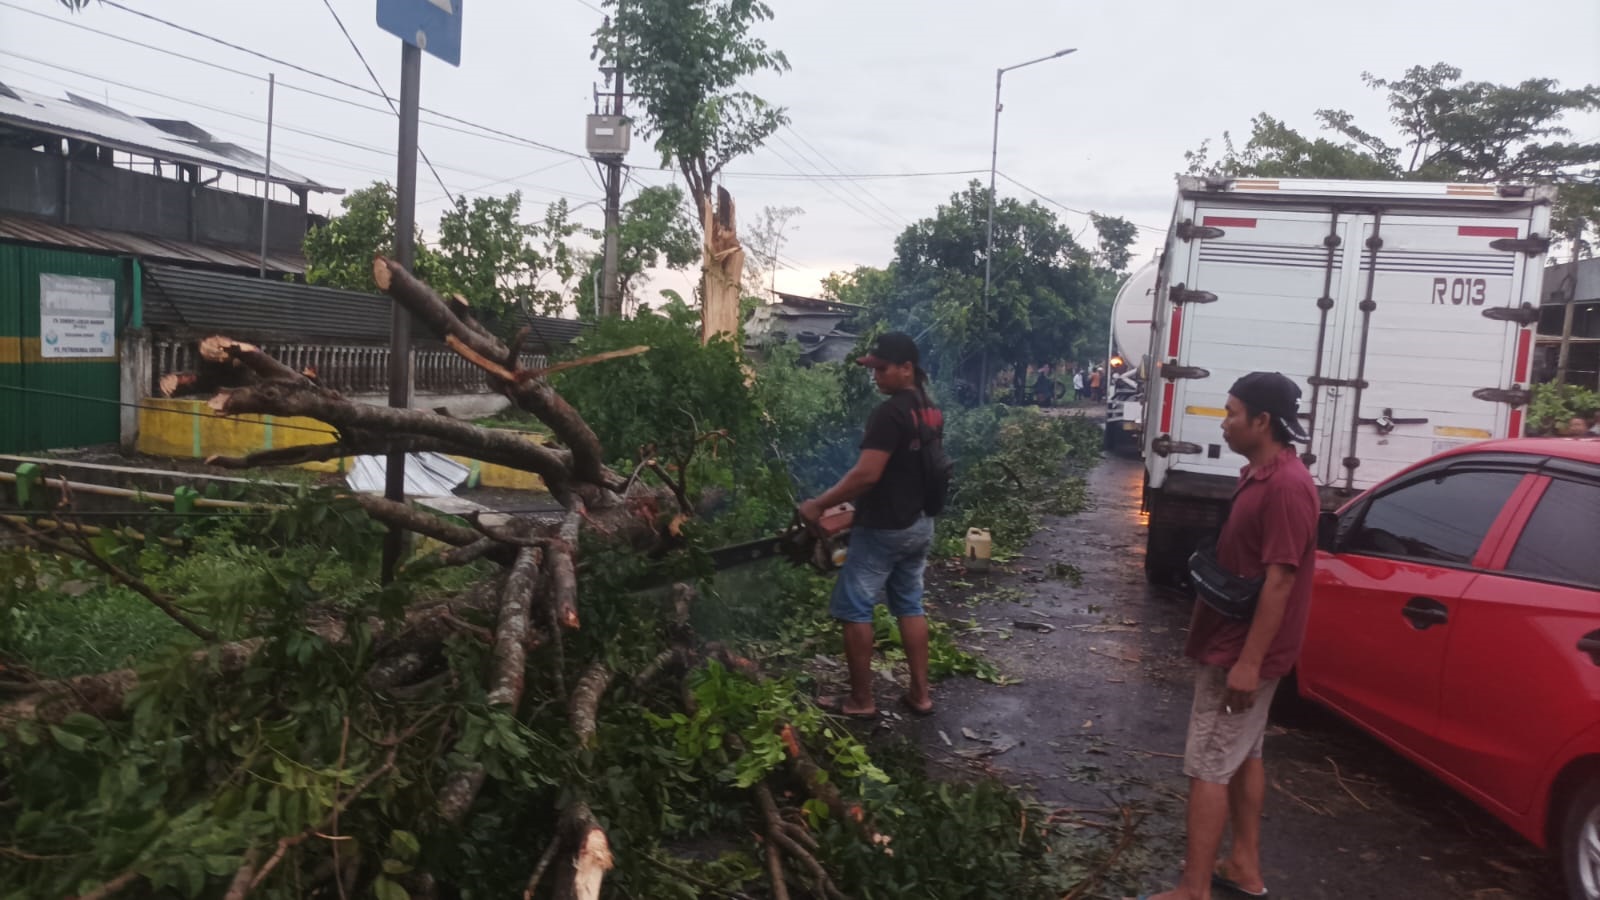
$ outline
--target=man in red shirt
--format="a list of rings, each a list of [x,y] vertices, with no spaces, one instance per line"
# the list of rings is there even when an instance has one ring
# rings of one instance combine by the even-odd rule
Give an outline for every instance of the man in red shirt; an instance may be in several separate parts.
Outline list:
[[[1224,569],[1243,578],[1264,578],[1251,619],[1230,619],[1203,602],[1196,602],[1185,653],[1199,663],[1183,766],[1190,779],[1186,865],[1178,887],[1148,900],[1209,900],[1213,886],[1251,897],[1268,897],[1259,862],[1260,821],[1266,789],[1262,747],[1270,701],[1280,678],[1291,670],[1300,650],[1310,604],[1320,502],[1315,484],[1292,446],[1308,439],[1296,416],[1301,389],[1281,373],[1254,372],[1241,378],[1231,387],[1222,428],[1227,446],[1247,459],[1217,544],[1217,559]],[[1232,845],[1227,857],[1217,864],[1224,831],[1232,825]]]

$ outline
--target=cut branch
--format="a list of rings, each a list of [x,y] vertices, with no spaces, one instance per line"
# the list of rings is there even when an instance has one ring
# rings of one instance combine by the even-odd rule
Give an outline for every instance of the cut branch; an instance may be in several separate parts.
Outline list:
[[[573,856],[571,878],[556,882],[556,900],[598,900],[605,874],[614,865],[608,840],[586,803],[576,802],[563,813],[561,829]]]
[[[553,491],[572,477],[566,455],[513,435],[483,428],[431,412],[356,403],[313,385],[272,382],[220,394],[210,402],[214,409],[225,415],[256,413],[314,418],[344,432],[354,431],[410,434],[449,442],[453,451],[473,458],[534,472],[544,477]]]
[[[642,354],[651,350],[647,345],[638,345],[628,348],[603,352],[535,369],[519,369],[515,377],[517,381],[522,382],[537,378],[543,378],[549,375],[610,360],[629,357]]]
[[[486,703],[506,706],[514,713],[523,694],[526,656],[525,642],[529,630],[530,608],[542,554],[537,548],[523,548],[519,553],[507,579],[496,631],[493,656],[494,667]]]
[[[613,677],[612,671],[602,663],[597,661],[591,664],[583,673],[573,691],[569,704],[569,718],[579,747],[587,749],[593,746],[597,729],[598,705]]]
[[[355,501],[372,517],[382,523],[414,532],[460,548],[475,543],[482,537],[476,530],[451,523],[411,505],[367,494],[352,494]]]

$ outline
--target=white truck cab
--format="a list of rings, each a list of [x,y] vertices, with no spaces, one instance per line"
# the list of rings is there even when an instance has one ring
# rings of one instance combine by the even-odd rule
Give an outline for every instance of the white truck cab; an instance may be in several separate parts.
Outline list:
[[[1415,461],[1464,442],[1521,435],[1532,340],[1554,188],[1537,186],[1181,177],[1177,202],[1153,293],[1143,429],[1149,533],[1146,573],[1159,582],[1181,578],[1194,543],[1221,524],[1244,459],[1228,450],[1219,431],[1228,389],[1238,376],[1255,370],[1280,371],[1302,387],[1301,419],[1312,440],[1300,449],[1329,509]]]

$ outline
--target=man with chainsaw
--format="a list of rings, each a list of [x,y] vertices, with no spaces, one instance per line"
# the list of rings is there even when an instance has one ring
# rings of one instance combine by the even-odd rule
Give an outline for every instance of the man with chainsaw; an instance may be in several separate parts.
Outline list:
[[[893,332],[880,335],[870,353],[856,361],[871,370],[878,391],[888,397],[868,417],[857,462],[833,487],[799,505],[801,518],[815,524],[826,509],[850,501],[857,503],[846,558],[831,597],[830,614],[842,622],[850,688],[848,697],[818,700],[823,707],[854,718],[876,718],[871,664],[874,645],[873,608],[881,595],[898,621],[910,674],[910,687],[900,702],[916,716],[933,712],[928,676],[928,628],[922,604],[924,569],[934,533],[933,515],[939,513],[948,472],[942,449],[942,413],[928,399],[916,343],[905,333]]]

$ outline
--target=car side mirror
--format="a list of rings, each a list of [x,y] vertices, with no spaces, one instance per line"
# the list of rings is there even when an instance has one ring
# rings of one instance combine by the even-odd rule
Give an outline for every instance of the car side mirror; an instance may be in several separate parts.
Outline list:
[[[1339,533],[1340,517],[1336,512],[1322,512],[1318,519],[1317,542],[1317,548],[1330,553],[1337,552],[1337,541]]]

